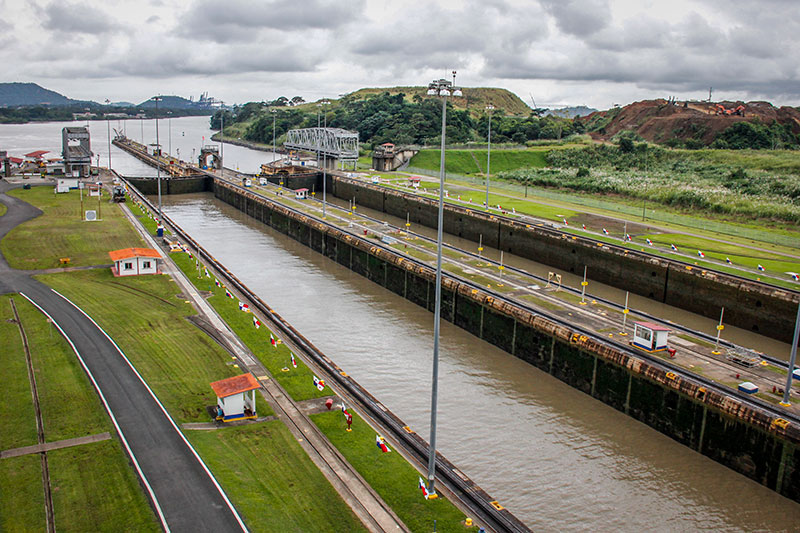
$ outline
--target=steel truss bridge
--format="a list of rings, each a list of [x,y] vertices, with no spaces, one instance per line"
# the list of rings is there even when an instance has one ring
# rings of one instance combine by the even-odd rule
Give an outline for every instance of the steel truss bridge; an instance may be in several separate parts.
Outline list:
[[[359,152],[358,132],[353,132],[337,128],[306,128],[289,130],[284,145],[287,149],[314,152],[321,156],[325,156],[342,161],[357,161]]]

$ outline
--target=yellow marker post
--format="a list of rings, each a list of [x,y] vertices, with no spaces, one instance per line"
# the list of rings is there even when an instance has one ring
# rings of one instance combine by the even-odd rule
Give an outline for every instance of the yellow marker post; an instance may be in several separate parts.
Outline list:
[[[719,324],[716,326],[717,332],[716,340],[714,349],[711,353],[715,355],[719,355],[722,353],[719,349],[720,336],[723,329],[724,329],[724,325],[722,324],[724,313],[724,306],[721,311]]]
[[[627,290],[626,293],[625,307],[622,312],[623,316],[622,331],[619,332],[619,335],[623,336],[627,336],[628,334],[626,331],[626,325],[627,315],[629,314],[628,301],[629,297],[629,293]]]
[[[586,285],[587,287],[588,283],[586,280],[587,266],[585,266],[584,269],[584,273],[583,280],[581,283],[582,288],[580,305],[587,305],[587,302],[585,300],[585,295]]]

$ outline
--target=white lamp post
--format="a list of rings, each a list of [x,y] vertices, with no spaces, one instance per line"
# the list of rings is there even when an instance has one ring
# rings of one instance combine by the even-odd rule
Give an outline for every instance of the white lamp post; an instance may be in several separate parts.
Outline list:
[[[160,163],[160,143],[159,138],[158,115],[158,102],[162,100],[160,96],[156,96],[151,99],[155,102],[156,108],[156,150],[157,172],[158,201],[159,223],[163,217],[162,216],[161,186]]]
[[[327,217],[326,216],[326,165],[327,167],[326,159],[325,146],[322,147],[323,163],[323,218]],[[322,134],[323,144],[324,146],[325,132],[327,125],[327,116],[324,110],[322,110],[323,120],[323,130]],[[329,100],[322,100],[317,105],[321,108],[330,104]]]
[[[108,147],[108,167],[109,173],[111,170],[111,150],[110,127],[110,118],[106,108],[107,125]],[[107,107],[110,103],[110,100],[106,98],[105,103]]]
[[[443,207],[445,172],[445,161],[446,107],[447,96],[462,96],[461,90],[455,87],[455,79],[456,71],[453,71],[453,82],[443,79],[433,81],[429,84],[427,94],[442,97],[442,118],[441,141],[439,199],[437,231],[437,260],[435,286],[434,333],[433,365],[431,395],[431,417],[430,444],[428,468],[428,489],[429,495],[435,495],[434,479],[435,475],[436,442],[436,423],[438,392],[438,377],[441,295],[442,261]]]
[[[487,161],[486,182],[486,206],[487,212],[489,209],[489,185],[490,163],[491,141],[491,129],[492,111],[495,109],[493,105],[490,104],[486,106],[486,110],[489,116],[488,129]]]
[[[277,160],[276,153],[276,120],[277,110],[271,107],[270,111],[273,115],[273,161]]]

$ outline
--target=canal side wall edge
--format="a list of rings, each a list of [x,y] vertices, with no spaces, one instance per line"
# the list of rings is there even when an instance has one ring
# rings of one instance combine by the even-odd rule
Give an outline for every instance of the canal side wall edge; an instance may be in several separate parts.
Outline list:
[[[530,225],[497,217],[476,209],[445,203],[443,231],[478,243],[480,235],[485,245],[581,276],[586,265],[591,279],[714,319],[719,318],[720,308],[724,306],[726,323],[775,338],[784,342],[791,342],[795,315],[800,296],[795,292],[739,278],[609,244],[598,246],[598,242],[541,225]],[[404,219],[408,216],[411,223],[436,228],[439,201],[341,176],[329,176],[328,191],[341,199],[355,199],[357,204]]]
[[[800,501],[800,428],[725,394],[707,389],[689,376],[682,376],[641,359],[632,357],[593,337],[581,334],[521,307],[494,299],[491,295],[445,275],[442,286],[442,317],[478,337],[531,364],[579,390],[640,421],[683,444],[795,501]],[[234,186],[215,180],[214,185],[215,196],[245,213],[393,292],[429,310],[433,311],[435,272],[392,252]]]

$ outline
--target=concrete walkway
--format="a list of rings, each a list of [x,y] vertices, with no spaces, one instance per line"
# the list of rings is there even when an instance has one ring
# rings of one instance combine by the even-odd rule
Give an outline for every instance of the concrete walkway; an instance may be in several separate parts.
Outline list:
[[[104,431],[104,433],[68,439],[41,444],[10,449],[4,451],[0,451],[0,459],[15,457],[31,454],[44,452],[91,443],[109,440],[111,437],[110,433]]]
[[[173,531],[239,531],[246,530],[239,516],[217,484],[145,385],[102,330],[72,305],[45,285],[31,278],[28,274],[10,268],[0,254],[0,293],[24,293],[50,315],[81,355],[117,426],[118,433],[134,463],[164,528]],[[0,179],[0,201],[8,207],[8,212],[0,218],[0,239],[14,227],[41,214],[39,210],[20,200],[5,194],[10,185]]]

